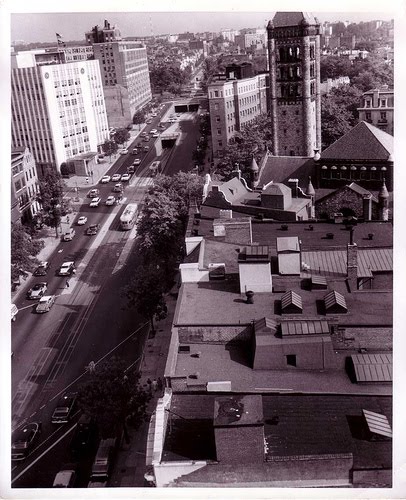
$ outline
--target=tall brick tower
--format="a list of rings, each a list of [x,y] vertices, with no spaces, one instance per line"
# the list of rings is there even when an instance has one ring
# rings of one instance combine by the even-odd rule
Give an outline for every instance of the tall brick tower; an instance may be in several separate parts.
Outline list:
[[[313,156],[316,149],[321,150],[321,107],[320,84],[320,29],[319,22],[311,14],[304,12],[277,12],[267,26],[270,84],[270,103],[269,107],[273,124],[272,129],[273,155]]]

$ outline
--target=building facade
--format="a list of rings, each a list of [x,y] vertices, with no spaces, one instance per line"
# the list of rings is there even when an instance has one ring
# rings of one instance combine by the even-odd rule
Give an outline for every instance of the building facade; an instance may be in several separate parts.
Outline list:
[[[311,14],[302,12],[278,12],[268,24],[268,42],[270,86],[270,92],[269,107],[273,125],[272,129],[273,155],[312,156],[315,149],[321,149],[321,106],[320,83],[320,27],[318,22]]]
[[[152,98],[146,47],[141,43],[134,41],[113,41],[102,43],[93,44],[95,59],[99,62],[106,101],[107,112],[110,126],[126,126],[131,123],[134,114],[149,102]]]
[[[359,116],[359,121],[365,121],[386,132],[394,136],[394,91],[386,85],[384,85],[379,88],[369,90],[363,94],[361,107],[357,109]]]
[[[120,30],[115,26],[112,27],[106,19],[102,28],[96,25],[90,31],[85,34],[87,44],[92,45],[96,43],[101,43],[115,41],[122,39]]]
[[[245,72],[229,71],[225,80],[220,80],[212,82],[208,87],[208,93],[211,125],[213,158],[221,158],[225,148],[232,137],[239,131],[250,124],[257,116],[267,113],[268,78],[266,74],[262,74],[245,78],[237,78]]]
[[[92,151],[97,152],[99,147],[108,137],[108,128],[107,117],[99,65],[98,61],[93,60],[68,63],[35,64],[31,58],[31,64],[22,64],[21,60],[12,62],[11,82],[12,148],[28,147],[34,157],[39,175],[42,175],[47,168],[55,168],[59,170],[62,163],[78,154]],[[24,62],[30,62],[28,57]]]
[[[16,222],[16,220],[26,221],[30,219],[42,208],[36,198],[39,191],[37,172],[34,158],[27,148],[21,148],[12,150],[11,155],[11,184],[12,216],[12,222]]]

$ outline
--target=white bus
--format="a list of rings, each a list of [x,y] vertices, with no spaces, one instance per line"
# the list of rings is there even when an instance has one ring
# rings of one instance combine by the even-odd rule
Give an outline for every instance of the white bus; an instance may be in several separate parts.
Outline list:
[[[138,206],[135,202],[134,204],[128,204],[125,208],[120,218],[120,226],[122,230],[129,230],[133,228],[136,221],[137,216],[138,212]]]
[[[149,171],[151,176],[154,176],[161,172],[161,161],[157,160],[151,163],[149,167]]]

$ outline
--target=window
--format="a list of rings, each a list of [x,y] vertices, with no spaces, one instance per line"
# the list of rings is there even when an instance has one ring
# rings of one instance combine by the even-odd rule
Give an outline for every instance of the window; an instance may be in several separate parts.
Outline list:
[[[381,112],[380,114],[380,118],[382,121],[386,121],[387,117],[386,112]]]
[[[387,99],[380,99],[380,107],[387,107]]]
[[[220,128],[218,128],[217,131],[217,135],[221,135],[221,131],[222,132]]]
[[[219,91],[217,90],[214,91],[214,96],[217,97],[219,97]]]
[[[366,108],[370,108],[371,106],[371,100],[369,99],[365,99],[365,106]]]
[[[372,120],[371,113],[372,112],[366,112],[366,120],[368,121]]]
[[[291,366],[296,367],[296,355],[292,354],[288,355],[286,355],[286,361],[288,366]]]

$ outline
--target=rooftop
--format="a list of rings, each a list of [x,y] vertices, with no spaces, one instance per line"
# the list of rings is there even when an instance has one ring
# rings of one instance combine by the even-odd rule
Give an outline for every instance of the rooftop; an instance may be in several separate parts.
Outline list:
[[[258,186],[263,186],[272,181],[275,183],[286,183],[291,178],[295,178],[299,180],[299,185],[303,190],[308,186],[309,180],[309,176],[315,176],[315,168],[313,158],[308,157],[288,156],[269,156],[264,167],[261,169],[259,177]]]
[[[272,22],[275,28],[293,26],[301,25],[304,22],[311,25],[315,25],[319,24],[318,22],[312,14],[308,12],[277,12],[273,18]]]

